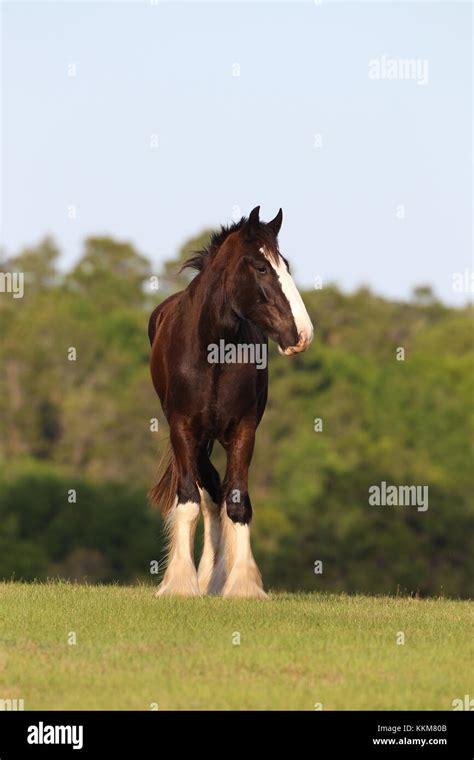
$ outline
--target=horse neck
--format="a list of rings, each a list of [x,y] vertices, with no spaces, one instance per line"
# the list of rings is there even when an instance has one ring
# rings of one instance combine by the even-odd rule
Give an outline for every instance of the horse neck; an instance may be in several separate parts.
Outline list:
[[[238,317],[233,311],[227,296],[225,286],[225,274],[223,270],[219,271],[210,269],[201,274],[196,283],[195,297],[200,307],[197,323],[198,336],[200,344],[206,349],[210,343],[215,343],[222,339],[232,343],[237,337],[240,322]]]

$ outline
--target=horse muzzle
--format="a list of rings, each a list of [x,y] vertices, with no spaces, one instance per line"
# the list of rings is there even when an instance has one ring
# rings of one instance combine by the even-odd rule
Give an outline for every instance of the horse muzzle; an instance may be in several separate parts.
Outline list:
[[[302,332],[299,334],[299,338],[297,344],[293,346],[290,346],[284,349],[279,346],[278,348],[279,352],[283,355],[289,356],[304,352],[308,349],[313,337],[313,332],[310,333]]]

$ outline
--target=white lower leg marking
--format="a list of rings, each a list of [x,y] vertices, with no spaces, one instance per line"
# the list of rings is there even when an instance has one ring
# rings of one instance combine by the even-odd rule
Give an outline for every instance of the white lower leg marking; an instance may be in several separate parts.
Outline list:
[[[225,575],[223,575],[221,566],[216,566],[222,531],[221,527],[220,510],[219,506],[214,502],[208,492],[204,489],[200,489],[201,499],[201,508],[204,520],[204,542],[203,551],[198,570],[198,577],[199,589],[202,594],[211,593],[215,594],[220,592],[225,582]]]
[[[178,504],[173,507],[168,518],[168,528],[170,536],[170,545],[168,557],[168,566],[163,580],[156,595],[173,594],[187,596],[199,595],[198,581],[193,556],[193,544],[196,525],[199,514],[199,504],[192,502]]]
[[[224,506],[223,511],[223,536],[225,564],[227,577],[223,591],[223,596],[230,597],[240,597],[265,599],[267,596],[263,589],[262,579],[251,550],[250,537],[250,526],[234,522],[228,517]]]

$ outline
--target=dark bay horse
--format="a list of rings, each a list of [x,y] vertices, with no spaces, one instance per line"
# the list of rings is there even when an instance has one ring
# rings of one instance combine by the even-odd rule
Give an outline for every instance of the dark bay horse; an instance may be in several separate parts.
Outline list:
[[[260,222],[258,206],[249,216],[213,235],[207,247],[184,264],[199,271],[184,291],[170,296],[152,312],[149,323],[152,380],[170,428],[169,458],[162,477],[150,494],[153,503],[161,505],[170,536],[167,570],[157,594],[199,595],[207,593],[233,597],[265,598],[261,576],[251,551],[250,532],[252,508],[248,490],[248,473],[254,447],[256,429],[263,415],[267,399],[268,373],[266,364],[267,338],[274,340],[282,354],[289,356],[307,350],[313,336],[313,326],[290,273],[288,263],[279,252],[277,239],[282,221],[282,211],[269,223]],[[204,548],[197,572],[193,560],[193,540],[200,507],[204,517]],[[227,454],[227,466],[223,484],[210,459],[213,443],[217,438]]]

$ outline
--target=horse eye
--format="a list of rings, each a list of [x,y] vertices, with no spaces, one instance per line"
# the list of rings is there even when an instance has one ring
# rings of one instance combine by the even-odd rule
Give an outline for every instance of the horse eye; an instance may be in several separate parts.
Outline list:
[[[263,264],[257,264],[256,267],[257,271],[262,274],[266,274],[267,273],[267,269],[265,265]]]

